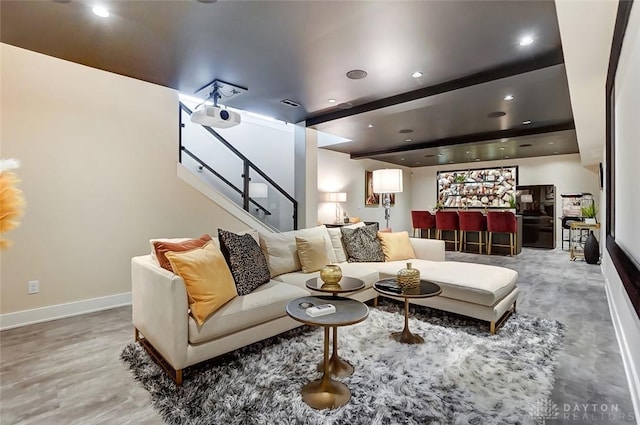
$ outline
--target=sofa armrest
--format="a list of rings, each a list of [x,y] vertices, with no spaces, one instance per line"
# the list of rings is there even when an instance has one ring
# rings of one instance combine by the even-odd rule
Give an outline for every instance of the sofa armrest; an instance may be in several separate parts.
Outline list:
[[[140,331],[147,340],[167,361],[176,370],[186,367],[187,359],[188,333],[188,303],[186,289],[182,278],[160,267],[151,259],[150,255],[131,258],[132,274],[132,317],[134,326]]]
[[[440,240],[417,238],[409,238],[413,247],[417,259],[421,259],[435,261],[445,261],[445,241]]]

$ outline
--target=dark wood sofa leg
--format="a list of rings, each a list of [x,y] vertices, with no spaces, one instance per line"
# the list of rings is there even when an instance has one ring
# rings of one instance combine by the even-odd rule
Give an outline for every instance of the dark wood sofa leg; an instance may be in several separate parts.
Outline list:
[[[134,331],[135,341],[140,344],[143,348],[151,357],[171,378],[177,386],[182,386],[183,382],[183,369],[174,369],[169,364],[155,348],[143,337],[138,329],[134,327]]]

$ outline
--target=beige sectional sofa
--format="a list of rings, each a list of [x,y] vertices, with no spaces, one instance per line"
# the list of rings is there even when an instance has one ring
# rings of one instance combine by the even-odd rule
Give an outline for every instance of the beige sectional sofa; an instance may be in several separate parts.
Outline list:
[[[268,244],[269,235],[261,235],[260,244],[273,275],[270,281],[246,295],[236,297],[224,305],[199,326],[189,313],[188,295],[182,278],[160,267],[153,254],[132,258],[133,321],[136,340],[140,341],[174,379],[180,385],[182,381],[182,369],[301,325],[286,315],[285,306],[289,301],[313,293],[304,286],[308,279],[319,276],[319,272],[304,273],[300,270],[295,247],[295,235],[309,233],[309,228],[300,231],[277,234],[278,244]],[[365,302],[378,296],[372,284],[379,279],[392,277],[410,261],[421,273],[421,277],[439,283],[443,293],[438,297],[410,300],[414,303],[488,321],[493,334],[500,320],[507,317],[510,311],[514,311],[518,293],[516,285],[517,272],[505,268],[468,263],[444,262],[444,241],[410,238],[416,258],[398,261],[357,263],[339,262],[344,275],[363,279],[366,288],[345,296]],[[335,260],[344,260],[337,242],[335,230],[322,227],[312,229],[310,234],[331,234],[326,241],[328,252],[331,248],[336,255]],[[284,264],[284,269],[299,268],[284,273],[277,274]],[[268,248],[278,248],[275,254]]]

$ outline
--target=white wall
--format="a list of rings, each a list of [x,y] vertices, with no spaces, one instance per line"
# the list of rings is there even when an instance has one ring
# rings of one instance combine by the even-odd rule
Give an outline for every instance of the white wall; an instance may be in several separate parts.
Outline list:
[[[22,166],[17,172],[27,205],[20,226],[6,235],[15,244],[1,255],[0,314],[8,313],[130,292],[130,260],[132,256],[146,254],[149,250],[148,239],[156,237],[198,236],[206,232],[216,233],[218,227],[241,231],[245,226],[176,176],[178,145],[178,95],[173,90],[28,51],[0,43],[0,104],[2,157],[22,160]],[[37,280],[41,283],[40,294],[27,295],[27,280]]]
[[[379,222],[381,228],[385,226],[383,206],[373,207],[364,207],[365,193],[365,172],[383,168],[403,168],[403,180],[404,192],[396,194],[395,204],[391,209],[390,227],[395,231],[407,231],[411,234],[412,227],[410,213],[412,202],[412,179],[410,173],[410,169],[396,166],[388,163],[368,159],[358,160],[351,160],[349,155],[318,148],[318,192],[347,192],[347,201],[340,206],[350,216],[357,216],[363,221],[374,221]],[[318,202],[318,220],[322,223],[333,223],[335,219],[335,203]]]
[[[615,82],[615,193],[615,242],[632,257],[632,261],[640,262],[640,225],[637,219],[637,213],[640,203],[638,184],[638,157],[640,153],[638,138],[640,128],[638,118],[640,87],[638,76],[640,68],[640,6],[636,3],[632,8],[628,25],[626,30]],[[623,357],[636,417],[640,418],[640,319],[633,306],[608,251],[604,249],[603,258],[603,270],[606,280],[606,287],[613,321]]]
[[[595,199],[599,199],[600,190],[598,173],[583,167],[578,153],[570,155],[563,155],[495,161],[474,162],[468,168],[476,168],[517,165],[519,174],[519,185],[556,185],[556,217],[562,217],[562,202],[559,194],[577,192],[588,192],[593,194]],[[425,209],[432,210],[435,205],[437,197],[437,172],[440,171],[465,169],[465,164],[447,164],[447,165],[416,168],[412,169],[412,200],[411,209]],[[556,221],[556,238],[559,244],[561,239],[560,222]]]

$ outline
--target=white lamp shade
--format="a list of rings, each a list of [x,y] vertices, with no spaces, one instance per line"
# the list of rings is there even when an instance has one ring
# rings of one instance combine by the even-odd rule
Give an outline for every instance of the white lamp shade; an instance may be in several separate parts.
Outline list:
[[[330,192],[329,195],[329,202],[346,202],[347,200],[347,194],[343,192]]]
[[[372,178],[373,180],[373,193],[398,193],[403,191],[402,169],[381,169],[379,170],[374,170]]]
[[[252,198],[267,198],[268,196],[268,187],[266,183],[251,183],[250,181],[249,186],[249,196]]]

